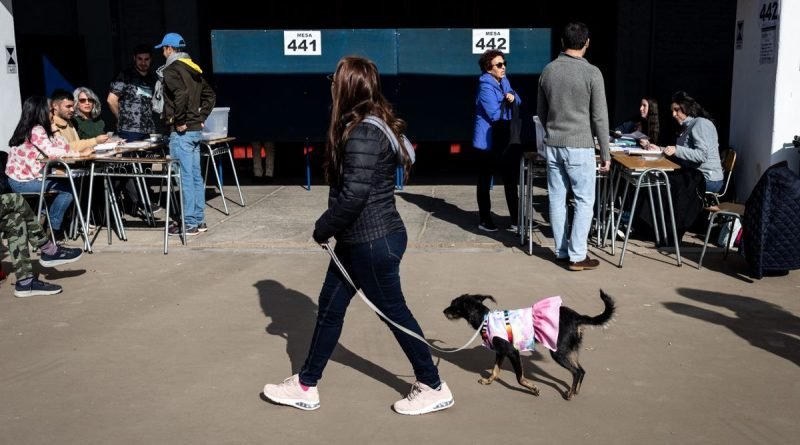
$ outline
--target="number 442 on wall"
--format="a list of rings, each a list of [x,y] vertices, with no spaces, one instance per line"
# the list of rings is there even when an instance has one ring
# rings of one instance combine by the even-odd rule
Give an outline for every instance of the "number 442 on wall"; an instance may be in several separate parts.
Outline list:
[[[760,4],[759,17],[762,29],[777,26],[780,15],[780,0],[761,0]]]
[[[506,54],[510,53],[510,46],[509,29],[472,29],[472,54],[481,54],[490,49],[494,49],[499,50]]]

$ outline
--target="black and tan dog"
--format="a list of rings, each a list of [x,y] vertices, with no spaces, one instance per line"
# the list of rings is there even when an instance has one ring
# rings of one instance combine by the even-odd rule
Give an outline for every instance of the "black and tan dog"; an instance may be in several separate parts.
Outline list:
[[[611,320],[615,311],[615,304],[612,298],[600,289],[600,296],[604,303],[605,307],[604,311],[599,315],[592,317],[580,314],[565,306],[559,306],[559,317],[557,347],[550,354],[556,362],[570,372],[573,378],[572,385],[565,395],[565,399],[570,400],[573,395],[577,395],[586,372],[581,366],[578,360],[579,349],[582,341],[582,325],[602,325]],[[449,307],[443,310],[446,317],[451,320],[464,319],[475,329],[482,327],[487,319],[490,309],[483,304],[484,300],[488,299],[495,303],[494,297],[486,295],[465,294],[453,299]],[[502,362],[507,357],[511,360],[518,382],[538,397],[539,391],[536,385],[524,378],[520,357],[520,351],[510,342],[500,337],[495,336],[488,340],[496,353],[495,365],[489,377],[480,379],[479,383],[486,385],[491,384],[498,376]]]

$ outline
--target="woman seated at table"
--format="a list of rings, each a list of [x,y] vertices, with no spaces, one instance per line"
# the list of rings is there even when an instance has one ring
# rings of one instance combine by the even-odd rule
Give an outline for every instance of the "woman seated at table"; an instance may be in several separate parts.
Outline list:
[[[47,158],[63,158],[92,154],[95,148],[86,148],[78,152],[70,150],[69,144],[62,138],[55,135],[47,98],[40,96],[32,96],[25,100],[22,107],[21,118],[9,142],[9,151],[7,164],[5,170],[10,188],[17,193],[40,193],[43,176],[42,172]],[[68,183],[46,179],[45,184],[45,191],[52,191],[57,193],[49,210],[52,229],[57,239],[63,239],[63,231],[62,227],[64,216],[73,200],[73,196]]]
[[[660,135],[660,125],[657,101],[650,97],[644,96],[640,102],[639,113],[631,120],[627,121],[615,128],[614,132],[616,137],[637,132],[643,133],[648,138],[639,140],[639,142],[646,149],[649,143],[658,144]]]
[[[105,134],[105,125],[104,121],[101,117],[101,105],[97,96],[92,90],[86,87],[79,87],[74,90],[73,95],[74,101],[76,105],[76,111],[72,119],[72,123],[76,130],[80,139],[88,139],[103,135]]]
[[[719,154],[717,130],[710,118],[710,114],[693,98],[681,91],[673,94],[671,107],[672,115],[681,127],[681,132],[674,146],[664,147],[662,152],[683,167],[699,170],[705,179],[705,191],[710,192],[717,192],[721,190],[723,185],[723,171]]]

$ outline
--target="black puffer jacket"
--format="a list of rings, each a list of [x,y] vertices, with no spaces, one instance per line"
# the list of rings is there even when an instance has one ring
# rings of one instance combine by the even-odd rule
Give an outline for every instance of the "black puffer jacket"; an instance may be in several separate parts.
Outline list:
[[[750,267],[750,273],[755,278],[761,278],[765,271],[786,271],[800,268],[800,203],[800,178],[783,162],[770,167],[762,176],[753,190],[746,203],[743,225],[743,241],[745,257]]]
[[[316,222],[313,236],[316,242],[324,242],[334,236],[339,243],[356,244],[367,242],[392,233],[405,231],[405,227],[395,205],[394,189],[397,158],[390,145],[388,138],[375,126],[361,122],[351,133],[344,149],[343,164],[343,174],[338,184],[332,184],[330,188],[328,208]]]

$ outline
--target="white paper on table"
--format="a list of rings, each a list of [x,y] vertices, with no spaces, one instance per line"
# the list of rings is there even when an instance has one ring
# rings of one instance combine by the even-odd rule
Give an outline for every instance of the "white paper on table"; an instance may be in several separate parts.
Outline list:
[[[153,144],[152,143],[148,141],[135,141],[131,142],[127,142],[120,145],[124,147],[127,148],[144,148],[149,147]]]
[[[117,142],[107,142],[105,143],[97,144],[94,148],[96,152],[104,151],[113,150],[118,146]]]

